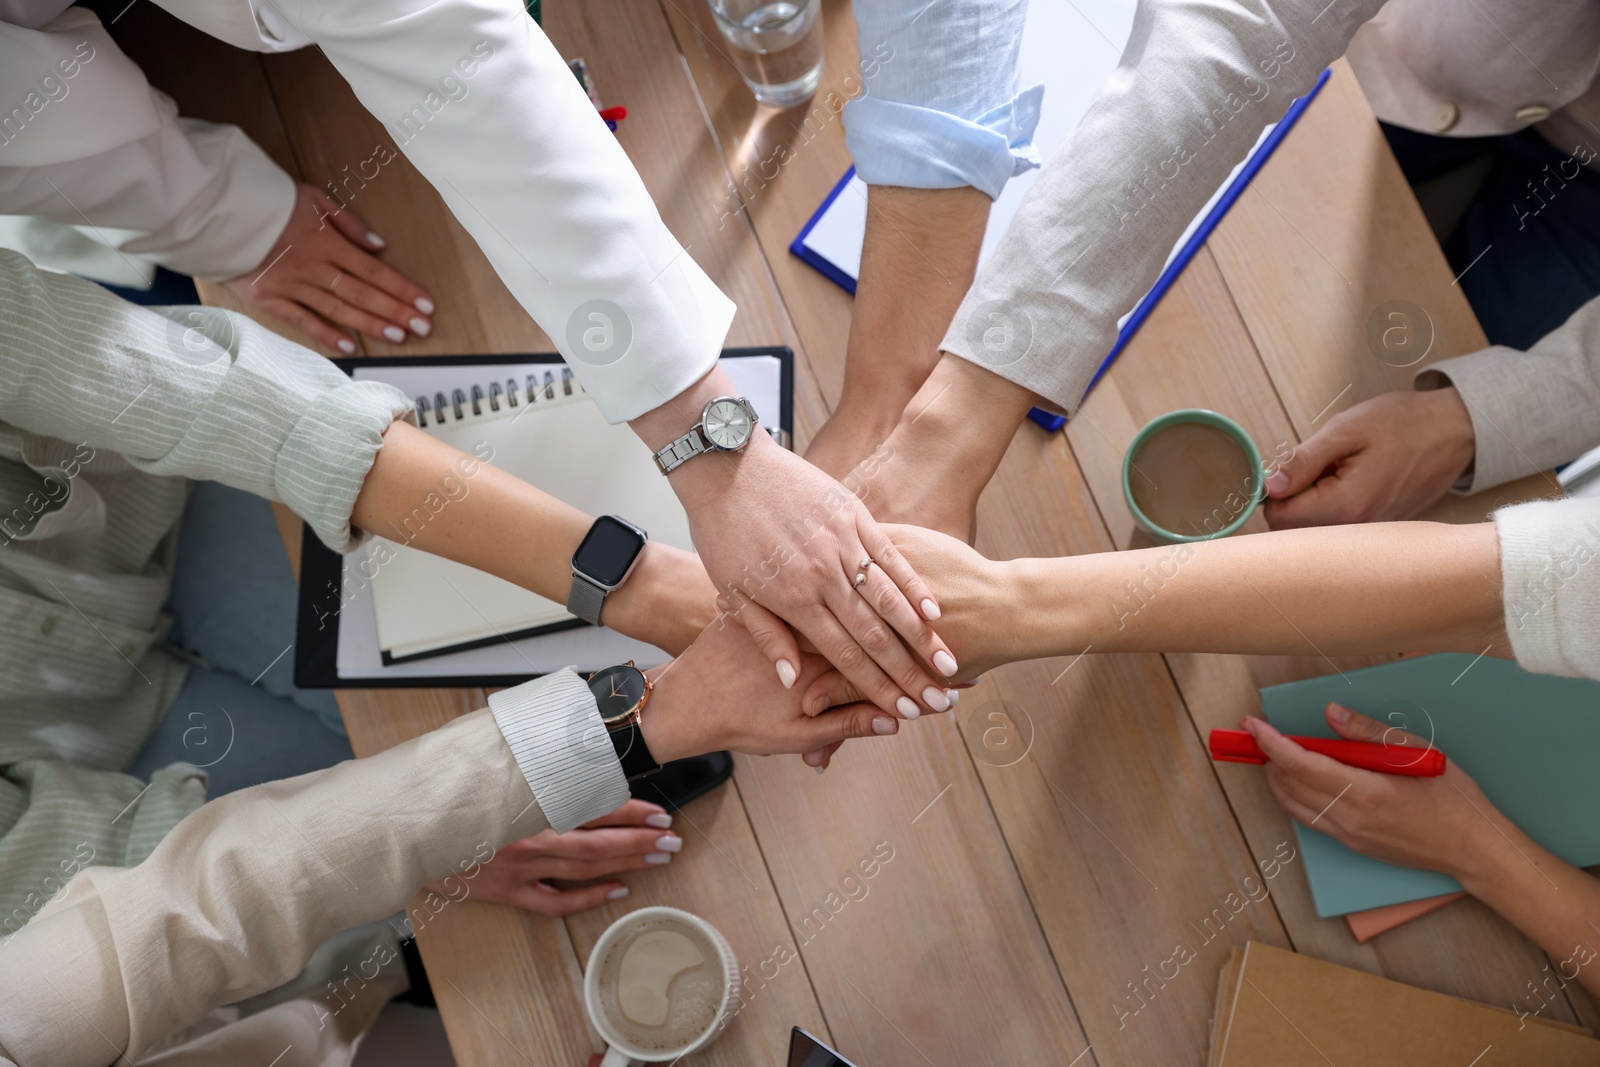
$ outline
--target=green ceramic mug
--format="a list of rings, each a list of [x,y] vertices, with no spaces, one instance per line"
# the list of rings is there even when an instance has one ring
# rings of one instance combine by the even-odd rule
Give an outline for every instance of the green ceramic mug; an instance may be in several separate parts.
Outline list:
[[[1264,494],[1265,474],[1259,450],[1244,429],[1226,416],[1206,409],[1181,409],[1158,417],[1140,429],[1124,454],[1122,484],[1125,500],[1137,524],[1157,540],[1166,543],[1188,543],[1224,537],[1240,529],[1250,518]],[[1132,486],[1135,475],[1137,458],[1146,444],[1163,431],[1182,424],[1205,426],[1221,431],[1240,448],[1248,465],[1248,474],[1240,477],[1238,485],[1223,492],[1202,518],[1187,533],[1164,528],[1149,517],[1136,501]]]

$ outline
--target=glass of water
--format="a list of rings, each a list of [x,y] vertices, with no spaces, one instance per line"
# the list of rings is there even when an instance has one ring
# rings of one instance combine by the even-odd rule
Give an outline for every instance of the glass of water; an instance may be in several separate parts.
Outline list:
[[[709,0],[711,9],[728,46],[728,53],[759,103],[780,108],[791,107],[810,99],[819,85],[824,56],[821,0]]]

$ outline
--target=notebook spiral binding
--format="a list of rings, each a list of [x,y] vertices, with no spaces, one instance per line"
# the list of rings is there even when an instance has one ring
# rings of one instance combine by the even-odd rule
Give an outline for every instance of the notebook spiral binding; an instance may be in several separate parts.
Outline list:
[[[475,384],[467,391],[459,388],[453,389],[449,399],[443,391],[434,392],[431,404],[427,396],[415,397],[420,426],[427,426],[430,410],[434,417],[433,425],[444,425],[453,414],[454,420],[466,420],[469,407],[472,416],[481,416],[486,411],[497,412],[503,409],[536,404],[540,399],[555,400],[558,390],[564,396],[572,396],[575,390],[581,393],[583,388],[569,367],[562,366],[558,378],[555,371],[545,371],[541,378],[534,374],[525,375],[525,384],[519,387],[515,378],[507,378],[503,385],[497,380],[489,382],[486,387]]]

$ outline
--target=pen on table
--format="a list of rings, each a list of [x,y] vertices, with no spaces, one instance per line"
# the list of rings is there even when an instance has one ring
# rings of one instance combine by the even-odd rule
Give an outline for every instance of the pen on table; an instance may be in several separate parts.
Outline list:
[[[1326,756],[1346,765],[1379,772],[1405,776],[1430,777],[1443,775],[1446,765],[1445,755],[1437,749],[1420,749],[1369,742],[1287,735],[1287,739],[1307,750]],[[1211,757],[1218,761],[1263,764],[1268,760],[1252,735],[1242,730],[1213,729],[1208,737]]]

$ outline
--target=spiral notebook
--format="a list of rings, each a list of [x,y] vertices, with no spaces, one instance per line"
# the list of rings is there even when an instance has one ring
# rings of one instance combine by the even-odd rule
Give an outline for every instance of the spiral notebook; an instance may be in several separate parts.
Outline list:
[[[569,664],[595,667],[632,658],[647,664],[665,661],[661,650],[577,620],[562,605],[485,572],[420,551],[406,543],[455,497],[473,490],[468,476],[420,501],[408,515],[341,559],[308,535],[304,542],[300,620],[296,657],[296,683],[308,687],[456,684],[507,684]],[[506,471],[593,515],[614,513],[642,527],[655,540],[693,551],[686,514],[629,426],[608,424],[580,382],[556,356],[340,360],[340,367],[357,379],[391,383],[416,399],[419,425],[432,436]],[[792,358],[787,348],[728,350],[722,360],[738,391],[750,398],[768,428],[789,430]]]
[[[670,484],[648,461],[637,438],[626,425],[610,425],[568,367],[515,372],[445,389],[415,385],[419,424],[434,437],[529,482],[592,515],[617,514],[649,532],[651,539],[693,552],[687,517]],[[399,528],[376,530],[364,550],[371,583],[379,648],[386,664],[584,625],[562,605],[493,575],[408,546],[407,539],[425,526],[430,513],[421,507]],[[429,381],[433,375],[397,369],[401,388],[406,380]],[[470,479],[462,479],[456,492],[471,492]],[[440,494],[433,503],[448,507],[449,497]]]

